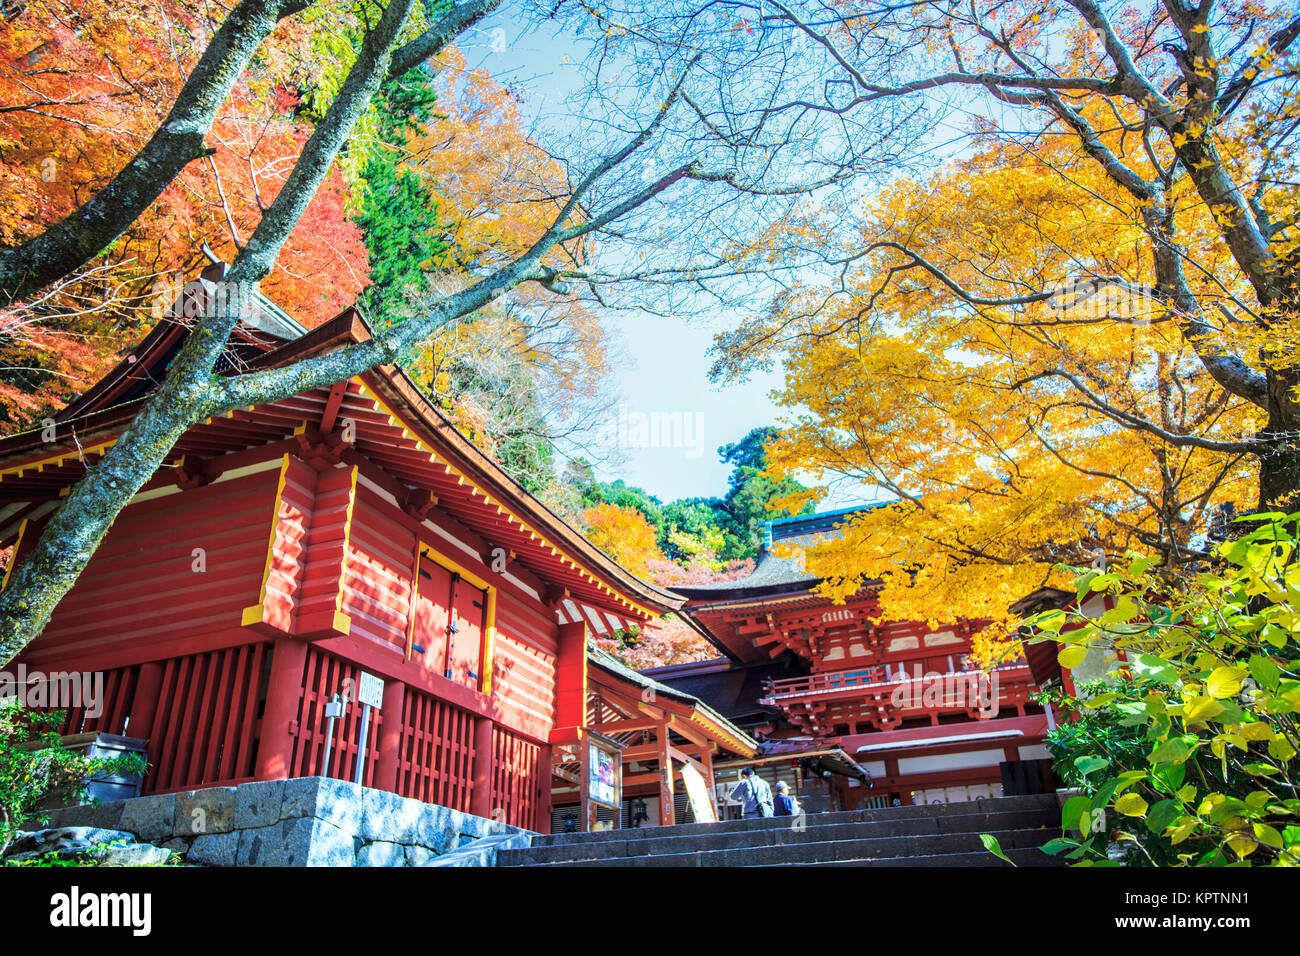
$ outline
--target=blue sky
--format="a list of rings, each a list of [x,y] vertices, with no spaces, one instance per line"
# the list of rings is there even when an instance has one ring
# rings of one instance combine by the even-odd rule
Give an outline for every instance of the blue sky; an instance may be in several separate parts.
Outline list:
[[[611,427],[630,437],[619,450],[620,462],[597,466],[597,475],[608,480],[620,477],[666,501],[678,498],[720,496],[726,489],[730,467],[720,462],[715,449],[740,439],[753,427],[777,423],[781,413],[769,395],[782,381],[780,370],[753,375],[748,382],[720,387],[708,381],[709,350],[714,335],[735,317],[694,315],[690,320],[619,312],[608,317],[607,325],[619,354],[613,377],[617,408]],[[579,38],[551,31],[520,30],[508,5],[459,43],[470,67],[483,67],[501,82],[515,84],[526,92],[525,115],[554,118],[546,103],[560,101],[578,85],[577,71],[566,65],[582,58]],[[680,412],[684,440],[671,447],[637,447],[637,416],[670,416]],[[870,495],[864,488],[839,489],[822,508],[845,507]]]

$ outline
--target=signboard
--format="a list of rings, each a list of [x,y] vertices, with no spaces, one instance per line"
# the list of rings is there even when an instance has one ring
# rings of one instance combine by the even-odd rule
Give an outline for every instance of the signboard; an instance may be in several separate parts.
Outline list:
[[[599,745],[595,740],[588,743],[589,749],[588,771],[589,775],[589,800],[616,808],[620,806],[619,792],[621,761],[620,755]]]
[[[361,672],[359,677],[357,697],[359,703],[377,708],[381,707],[384,685],[384,680],[365,672]]]
[[[688,763],[682,765],[680,773],[697,822],[717,822],[712,803],[710,799],[706,782],[695,766]]]

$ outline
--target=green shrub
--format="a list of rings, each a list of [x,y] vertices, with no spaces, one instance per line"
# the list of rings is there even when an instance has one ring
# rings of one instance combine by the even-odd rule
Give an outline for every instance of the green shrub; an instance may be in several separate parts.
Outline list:
[[[131,754],[109,758],[91,758],[63,747],[56,731],[64,719],[62,711],[33,711],[24,707],[17,697],[0,698],[0,855],[7,848],[23,821],[36,814],[47,798],[72,798],[81,790],[87,778],[102,775],[133,776],[144,772],[146,764],[141,755]]]
[[[1239,520],[1259,523],[1249,534],[1218,546],[1213,567],[1175,573],[1156,567],[1151,559],[1130,554],[1127,565],[1078,573],[1075,607],[1044,612],[1027,622],[1036,634],[1028,643],[1059,640],[1061,665],[1074,668],[1105,646],[1121,650],[1126,660],[1103,682],[1079,688],[1079,699],[1053,693],[1044,698],[1075,718],[1064,722],[1047,740],[1061,779],[1082,791],[1063,807],[1063,836],[1043,848],[1084,865],[1300,865],[1300,792],[1296,791],[1300,683],[1300,567],[1296,550],[1300,515],[1265,514]],[[1076,609],[1095,593],[1110,596],[1110,608],[1094,619]]]

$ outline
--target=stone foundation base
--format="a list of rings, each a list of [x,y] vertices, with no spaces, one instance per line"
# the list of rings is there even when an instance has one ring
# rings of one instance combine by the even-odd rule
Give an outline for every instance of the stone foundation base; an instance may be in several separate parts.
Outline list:
[[[496,848],[530,845],[531,832],[475,815],[326,777],[306,777],[143,797],[49,811],[45,827],[94,827],[131,833],[139,841],[174,850],[189,864],[216,866],[424,866],[452,853],[458,866],[463,858],[480,861],[475,865],[494,865]],[[483,839],[483,852],[469,854],[456,852]]]

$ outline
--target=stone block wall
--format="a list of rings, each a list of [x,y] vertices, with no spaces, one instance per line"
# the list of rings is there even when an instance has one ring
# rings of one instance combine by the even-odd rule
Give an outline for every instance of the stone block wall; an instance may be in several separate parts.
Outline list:
[[[497,846],[528,846],[531,832],[471,814],[327,777],[306,777],[143,797],[49,811],[48,828],[94,827],[131,833],[139,841],[177,851],[188,864],[219,866],[424,866],[468,858],[492,865]],[[493,851],[475,854],[456,853],[478,841]]]

